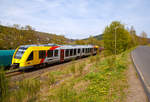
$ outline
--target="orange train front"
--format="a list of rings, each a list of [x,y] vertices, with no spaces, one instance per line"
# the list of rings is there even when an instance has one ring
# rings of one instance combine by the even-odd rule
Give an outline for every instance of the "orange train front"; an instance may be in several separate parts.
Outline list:
[[[19,46],[16,50],[13,56],[12,63],[12,67],[24,69],[25,68],[32,68],[32,67],[41,65],[46,64],[50,64],[58,62],[62,62],[68,60],[74,59],[74,58],[86,56],[98,54],[97,53],[99,47],[98,46],[88,45],[64,45],[48,44],[44,44],[42,45],[27,45]]]

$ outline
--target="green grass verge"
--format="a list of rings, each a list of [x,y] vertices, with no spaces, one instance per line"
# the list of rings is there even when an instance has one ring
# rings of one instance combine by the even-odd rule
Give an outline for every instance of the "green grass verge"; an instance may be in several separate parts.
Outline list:
[[[105,57],[102,55],[92,56],[90,57],[86,60],[79,62],[77,62],[73,61],[72,64],[67,66],[67,67],[56,70],[50,72],[45,76],[47,76],[46,80],[42,81],[41,81],[34,79],[28,79],[15,83],[16,88],[10,88],[10,84],[6,77],[5,78],[5,73],[2,69],[0,72],[0,101],[5,102],[38,102],[120,102],[124,101],[126,97],[126,93],[125,91],[128,87],[126,72],[129,63],[128,60],[130,50],[126,51],[121,54],[116,56],[109,56]]]
[[[43,97],[47,100],[45,102],[47,101],[52,102],[120,102],[124,101],[126,97],[126,93],[125,91],[128,87],[126,72],[126,71],[128,68],[128,63],[129,52],[132,50],[128,50],[128,51],[122,53],[122,54],[115,56],[117,57],[111,56],[101,58],[101,56],[97,56],[91,57],[85,62],[76,63],[79,65],[75,65],[75,63],[72,63],[74,64],[70,66],[70,73],[73,73],[72,77],[71,77],[65,81],[64,81],[58,85],[49,89],[48,94],[45,98],[45,96]],[[61,70],[62,71],[61,73],[65,72],[65,70],[68,70],[69,66],[67,69]],[[93,64],[86,69],[82,67],[88,67],[89,64]],[[90,63],[86,64],[84,64],[88,62]],[[84,72],[87,71],[86,73]],[[80,73],[82,72],[83,74]]]

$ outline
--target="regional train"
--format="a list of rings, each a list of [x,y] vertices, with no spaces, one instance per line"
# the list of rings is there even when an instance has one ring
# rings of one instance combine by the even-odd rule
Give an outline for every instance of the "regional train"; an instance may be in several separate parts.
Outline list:
[[[69,60],[76,59],[74,58],[79,58],[85,56],[96,55],[99,47],[95,45],[65,45],[47,44],[43,44],[41,45],[26,45],[20,46],[16,49],[12,59],[12,65],[10,65],[14,68],[18,68],[22,69],[31,68],[38,66],[44,65],[46,64],[50,64],[58,62],[63,62]]]

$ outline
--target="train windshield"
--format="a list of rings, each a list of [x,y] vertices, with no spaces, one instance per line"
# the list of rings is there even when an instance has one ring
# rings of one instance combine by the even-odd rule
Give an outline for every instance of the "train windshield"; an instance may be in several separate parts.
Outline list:
[[[22,57],[24,53],[27,48],[23,47],[20,47],[16,53],[15,58],[17,59],[21,59],[21,57]]]

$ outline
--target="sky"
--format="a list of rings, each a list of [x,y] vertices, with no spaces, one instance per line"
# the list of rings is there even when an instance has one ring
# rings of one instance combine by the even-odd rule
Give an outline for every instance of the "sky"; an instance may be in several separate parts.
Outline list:
[[[127,27],[129,28],[134,25],[135,31],[136,29],[138,35],[143,31],[145,31],[148,35],[149,38],[150,36],[150,0],[0,0],[0,23],[3,25],[9,25],[18,24],[22,26],[29,25],[31,25],[35,30],[44,32],[53,33],[60,35],[63,35],[68,38],[77,39],[88,38],[86,37],[102,34],[104,30],[107,25],[111,24],[112,21],[119,21]]]

